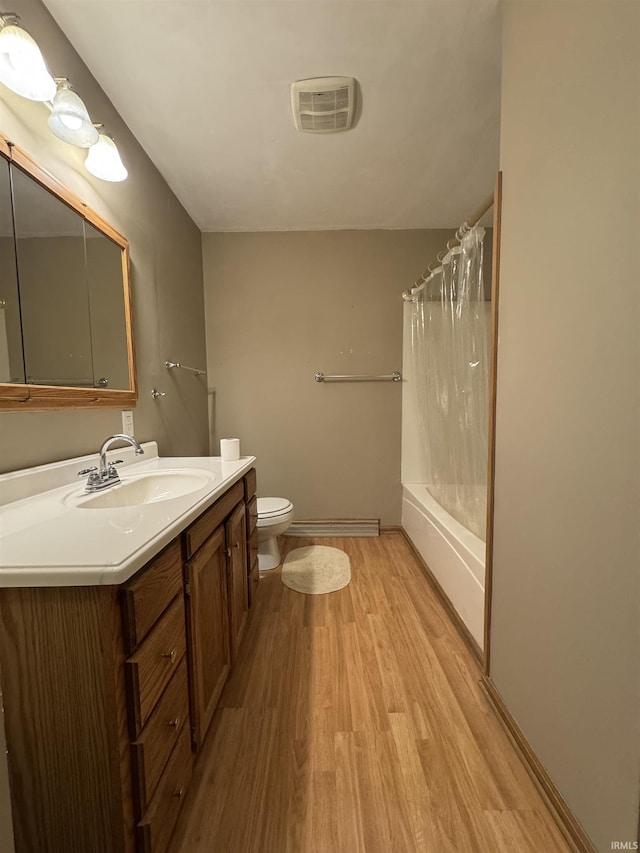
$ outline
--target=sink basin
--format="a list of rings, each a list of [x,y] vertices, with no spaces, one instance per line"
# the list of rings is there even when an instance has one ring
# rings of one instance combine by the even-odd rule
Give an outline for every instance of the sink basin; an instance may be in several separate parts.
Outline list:
[[[85,496],[76,503],[76,507],[92,509],[130,507],[152,504],[184,496],[199,490],[212,483],[215,478],[213,474],[205,471],[186,471],[164,472],[151,472],[123,479],[119,485],[113,486],[102,492]]]

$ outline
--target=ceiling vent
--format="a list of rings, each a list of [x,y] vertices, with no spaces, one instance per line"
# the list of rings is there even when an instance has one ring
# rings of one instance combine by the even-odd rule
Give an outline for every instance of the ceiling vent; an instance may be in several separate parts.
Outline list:
[[[355,79],[350,77],[324,77],[296,81],[291,86],[291,101],[294,120],[297,130],[312,133],[327,133],[347,130],[353,125],[354,111]]]

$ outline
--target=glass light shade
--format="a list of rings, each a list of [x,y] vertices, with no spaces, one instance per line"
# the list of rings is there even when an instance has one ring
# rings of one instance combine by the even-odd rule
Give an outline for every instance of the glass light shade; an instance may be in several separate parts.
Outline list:
[[[98,142],[90,148],[85,161],[85,167],[93,175],[103,180],[116,182],[125,180],[129,174],[122,162],[114,140],[100,132]]]
[[[0,32],[0,82],[19,95],[28,99],[42,102],[52,100],[56,92],[56,84],[47,70],[43,57],[37,45],[28,33],[16,24],[7,24]]]
[[[57,93],[53,102],[53,109],[48,121],[49,128],[57,137],[66,142],[82,148],[88,148],[96,144],[99,139],[99,132],[92,124],[85,105],[76,93],[71,90],[67,81],[62,81],[59,85]]]

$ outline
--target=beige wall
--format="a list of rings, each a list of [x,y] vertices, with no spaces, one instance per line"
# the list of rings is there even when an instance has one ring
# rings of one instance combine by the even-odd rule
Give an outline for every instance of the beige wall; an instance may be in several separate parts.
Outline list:
[[[158,439],[162,455],[195,455],[208,452],[206,382],[189,374],[168,373],[162,364],[167,358],[198,366],[206,364],[203,312],[201,234],[195,226],[39,0],[16,0],[12,7],[41,48],[53,75],[69,77],[85,102],[94,121],[102,121],[116,140],[130,175],[127,181],[115,185],[95,179],[84,168],[85,152],[56,139],[47,128],[47,107],[22,99],[0,86],[0,129],[124,234],[130,241],[134,310],[135,338],[140,398],[134,412],[136,436],[141,440]],[[98,450],[103,438],[122,429],[120,411],[107,409],[85,412],[81,410],[45,413],[7,413],[0,415],[0,472]],[[154,386],[168,394],[156,403],[149,395]]]
[[[501,161],[504,177],[499,357],[497,397],[497,444],[491,676],[520,728],[599,851],[610,851],[612,842],[637,839],[640,765],[639,634],[640,382],[640,294],[635,246],[639,229],[640,75],[640,3],[521,2],[505,4]]]
[[[389,373],[402,368],[402,304],[400,296],[444,244],[445,231],[338,231],[326,232],[232,233],[203,235],[207,337],[211,396],[212,450],[217,454],[219,437],[240,437],[242,452],[258,456],[259,495],[285,496],[294,502],[297,517],[315,519],[380,517],[385,525],[400,522],[401,383],[317,384],[313,374]]]

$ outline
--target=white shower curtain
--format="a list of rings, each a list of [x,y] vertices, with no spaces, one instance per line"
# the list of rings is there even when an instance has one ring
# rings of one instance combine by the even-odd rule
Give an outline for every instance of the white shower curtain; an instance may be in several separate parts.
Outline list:
[[[485,539],[488,436],[488,347],[491,303],[485,299],[483,275],[483,229],[477,225],[464,236],[460,246],[452,249],[415,298],[412,307],[411,338],[421,450],[429,476],[428,489],[443,508],[480,538]]]

